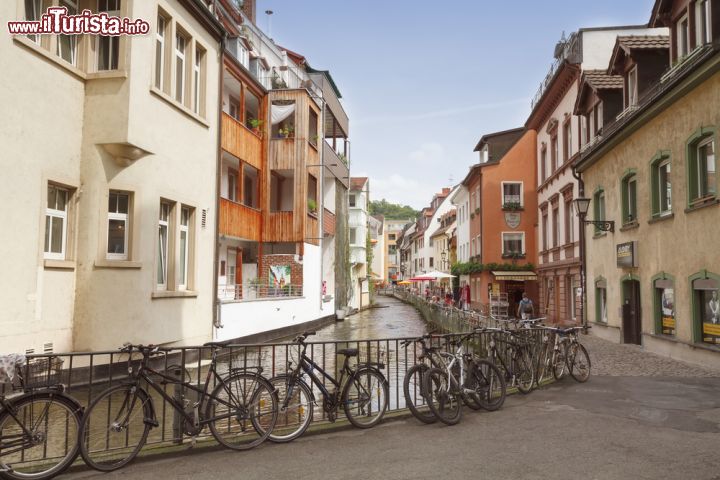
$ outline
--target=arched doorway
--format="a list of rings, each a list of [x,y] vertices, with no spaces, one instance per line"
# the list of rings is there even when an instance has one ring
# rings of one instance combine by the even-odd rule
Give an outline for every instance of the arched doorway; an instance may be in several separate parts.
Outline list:
[[[622,281],[622,321],[623,343],[642,345],[641,326],[641,313],[640,284],[639,280],[635,278],[629,278]]]

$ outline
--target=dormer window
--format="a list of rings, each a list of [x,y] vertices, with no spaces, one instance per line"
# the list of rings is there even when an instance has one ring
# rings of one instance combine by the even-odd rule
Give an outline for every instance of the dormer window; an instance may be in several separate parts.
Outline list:
[[[638,100],[637,67],[633,67],[628,73],[627,82],[627,92],[626,96],[627,102],[627,107],[631,107],[636,105]]]
[[[696,3],[695,24],[696,38],[698,46],[707,44],[712,42],[711,25],[711,4],[710,0],[698,0]]]
[[[679,60],[688,55],[689,51],[690,37],[690,33],[688,15],[686,14],[678,20],[676,24],[676,60]]]

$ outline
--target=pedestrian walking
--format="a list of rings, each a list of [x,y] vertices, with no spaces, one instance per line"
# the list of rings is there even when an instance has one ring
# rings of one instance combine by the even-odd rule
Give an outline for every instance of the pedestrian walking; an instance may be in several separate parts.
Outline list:
[[[532,300],[528,299],[527,293],[523,292],[522,298],[518,304],[517,314],[516,317],[523,320],[530,319],[534,316],[534,306]]]

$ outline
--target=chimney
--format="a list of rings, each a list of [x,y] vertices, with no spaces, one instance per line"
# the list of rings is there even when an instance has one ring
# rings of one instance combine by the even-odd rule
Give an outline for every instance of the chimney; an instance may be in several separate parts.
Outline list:
[[[243,12],[250,20],[254,24],[256,24],[256,0],[243,0],[241,8]]]

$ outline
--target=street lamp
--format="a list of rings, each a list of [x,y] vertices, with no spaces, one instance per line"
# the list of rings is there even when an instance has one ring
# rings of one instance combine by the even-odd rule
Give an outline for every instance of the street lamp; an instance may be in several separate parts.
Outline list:
[[[441,253],[442,266],[441,269],[444,270],[445,270],[446,261],[447,253],[444,249]]]
[[[592,224],[599,230],[607,232],[614,232],[615,221],[599,220],[586,220],[586,219],[591,199],[581,197],[574,200],[575,206],[582,225],[587,224]]]

